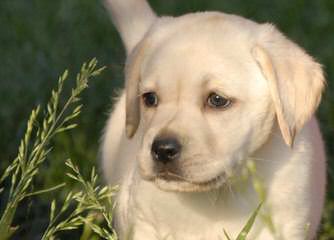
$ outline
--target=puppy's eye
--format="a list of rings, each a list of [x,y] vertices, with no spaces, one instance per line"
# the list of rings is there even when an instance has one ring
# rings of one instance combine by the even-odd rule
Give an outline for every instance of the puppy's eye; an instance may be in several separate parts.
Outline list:
[[[212,108],[226,108],[231,105],[231,100],[219,95],[215,93],[211,93],[208,98],[207,101],[208,106]]]
[[[146,107],[154,107],[158,105],[158,97],[156,93],[154,92],[147,92],[142,95],[143,101]]]

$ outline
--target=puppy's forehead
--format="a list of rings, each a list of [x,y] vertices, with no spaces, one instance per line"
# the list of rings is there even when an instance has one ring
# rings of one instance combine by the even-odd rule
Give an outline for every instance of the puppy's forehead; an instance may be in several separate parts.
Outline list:
[[[142,86],[154,87],[158,86],[171,88],[176,84],[184,83],[189,87],[193,86],[197,88],[205,83],[209,85],[219,85],[231,94],[239,95],[242,90],[246,91],[251,83],[254,89],[259,81],[254,82],[249,80],[254,78],[261,79],[261,74],[254,59],[251,57],[251,49],[254,43],[251,28],[256,28],[256,24],[237,17],[224,14],[212,13],[214,14],[192,15],[187,17],[169,19],[155,31],[150,36],[153,43],[151,48],[148,52],[142,66]],[[247,24],[251,24],[253,26],[247,28]]]

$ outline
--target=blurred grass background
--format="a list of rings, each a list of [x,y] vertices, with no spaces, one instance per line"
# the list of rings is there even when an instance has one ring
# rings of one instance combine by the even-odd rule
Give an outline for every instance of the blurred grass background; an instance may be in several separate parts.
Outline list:
[[[25,130],[25,125],[31,109],[38,104],[46,102],[52,87],[56,85],[57,76],[67,67],[74,74],[83,62],[96,56],[100,63],[109,67],[101,76],[90,83],[90,88],[83,96],[84,109],[77,129],[68,134],[62,134],[54,140],[56,146],[42,174],[35,182],[40,188],[58,184],[64,180],[64,160],[69,156],[79,165],[84,173],[89,171],[92,166],[98,164],[98,147],[115,91],[123,86],[123,72],[124,52],[120,39],[100,1],[84,0],[0,0],[0,172],[16,155],[19,142]],[[327,146],[328,166],[328,190],[326,219],[321,239],[334,239],[334,214],[333,209],[334,191],[331,187],[333,183],[334,133],[334,94],[333,90],[334,72],[334,1],[330,0],[254,0],[250,1],[232,0],[150,0],[151,5],[161,15],[178,15],[193,11],[214,10],[241,15],[260,22],[272,22],[288,36],[302,46],[323,65],[327,76],[328,85],[318,113],[322,130]],[[15,221],[22,223],[15,239],[38,239],[43,228],[47,223],[50,197],[28,200]],[[62,194],[57,191],[51,197],[61,198]],[[0,207],[6,199],[0,194]]]

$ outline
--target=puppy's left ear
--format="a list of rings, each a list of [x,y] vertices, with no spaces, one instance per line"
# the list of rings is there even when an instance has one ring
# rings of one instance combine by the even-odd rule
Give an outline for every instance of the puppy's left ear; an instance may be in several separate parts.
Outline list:
[[[259,37],[256,44],[252,50],[252,53],[258,64],[264,76],[267,80],[268,84],[275,108],[279,126],[281,130],[284,140],[290,147],[293,145],[295,134],[299,131],[314,112],[318,106],[320,101],[325,82],[322,70],[321,65],[316,62],[298,46],[283,35],[270,24],[265,24],[260,27]]]
[[[128,138],[132,138],[136,131],[139,125],[140,119],[140,101],[139,90],[140,74],[142,62],[145,55],[145,50],[147,49],[148,41],[144,39],[138,44],[128,57],[125,68],[125,83],[126,105],[126,134]]]

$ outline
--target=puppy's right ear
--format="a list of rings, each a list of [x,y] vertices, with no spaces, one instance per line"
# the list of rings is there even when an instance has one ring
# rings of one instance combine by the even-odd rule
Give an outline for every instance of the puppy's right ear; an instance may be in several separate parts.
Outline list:
[[[147,49],[148,41],[144,39],[138,44],[128,57],[125,68],[125,77],[126,81],[125,83],[126,105],[126,134],[128,138],[132,138],[136,131],[138,127],[140,119],[140,106],[139,86],[140,78],[141,64],[145,55],[145,50]]]
[[[295,135],[304,125],[310,118],[318,106],[320,101],[322,92],[325,85],[325,81],[321,65],[319,64],[302,49],[279,32],[276,28],[269,24],[263,24],[260,29],[260,34],[257,42],[252,51],[252,53],[268,83],[269,88],[273,101],[279,126],[286,144],[292,147]]]
[[[121,36],[121,37],[126,49],[127,55],[131,52],[136,45],[143,37],[157,17],[155,13],[154,13],[146,0],[104,0],[104,4],[110,13],[112,18],[112,20]]]

